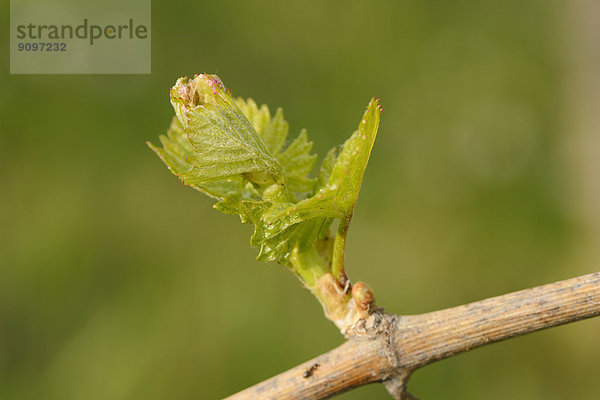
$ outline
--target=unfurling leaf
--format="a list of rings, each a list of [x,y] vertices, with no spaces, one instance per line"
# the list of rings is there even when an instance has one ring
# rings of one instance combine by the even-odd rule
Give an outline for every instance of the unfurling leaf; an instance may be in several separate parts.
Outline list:
[[[282,167],[272,155],[267,147],[232,97],[230,92],[226,90],[219,78],[214,75],[200,75],[191,80],[182,77],[171,90],[171,102],[194,151],[185,159],[192,167],[180,173],[180,178],[187,184],[200,184],[242,174],[256,174],[274,182],[283,183],[285,174]]]
[[[321,168],[318,181],[319,189],[313,196],[287,208],[273,218],[285,215],[296,214],[297,218],[306,219],[316,217],[322,217],[345,218],[352,214],[358,195],[364,174],[378,129],[381,110],[378,100],[373,99],[370,103],[359,124],[358,128],[344,144],[336,159],[335,153],[338,149],[332,149],[326,157]]]
[[[345,142],[341,151],[338,156],[333,168],[326,188],[322,190],[335,192],[334,199],[335,208],[340,210],[347,215],[351,213],[353,209],[357,199],[364,174],[377,133],[382,109],[378,100],[372,99],[359,124],[358,130],[354,132],[350,138]]]

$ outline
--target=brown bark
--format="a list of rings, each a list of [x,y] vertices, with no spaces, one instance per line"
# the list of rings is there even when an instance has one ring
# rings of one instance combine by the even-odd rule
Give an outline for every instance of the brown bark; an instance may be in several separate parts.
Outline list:
[[[243,391],[228,397],[229,400],[262,399],[324,399],[365,384],[382,381],[392,396],[398,399],[413,398],[405,390],[406,382],[414,370],[436,361],[491,343],[543,329],[600,315],[600,272],[583,276],[439,311],[413,316],[398,316],[376,312],[366,320],[361,321],[352,333],[352,338],[337,348]]]

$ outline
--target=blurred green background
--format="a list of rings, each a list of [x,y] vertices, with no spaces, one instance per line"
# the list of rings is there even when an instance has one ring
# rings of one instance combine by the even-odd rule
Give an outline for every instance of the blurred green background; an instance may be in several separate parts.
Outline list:
[[[29,76],[8,74],[8,35],[0,43],[5,58],[0,83],[0,398],[13,400],[208,399],[224,397],[341,344],[343,340],[314,300],[282,266],[254,262],[255,250],[249,247],[250,227],[211,209],[211,200],[179,183],[144,143],[165,132],[172,114],[167,91],[178,77],[202,72],[217,73],[234,93],[285,110],[293,137],[305,126],[320,156],[352,132],[371,96],[382,98],[384,114],[349,236],[346,267],[352,279],[367,281],[386,310],[404,315],[431,311],[599,270],[599,223],[596,158],[599,148],[593,142],[597,103],[589,92],[596,59],[588,54],[588,44],[597,40],[596,23],[584,5],[555,1],[452,2],[382,1],[260,1],[153,1],[151,76]],[[408,387],[424,399],[588,399],[600,394],[600,320],[589,320],[478,349],[417,371]],[[370,385],[341,395],[340,399],[388,399],[382,385]],[[8,3],[1,9],[8,24]]]

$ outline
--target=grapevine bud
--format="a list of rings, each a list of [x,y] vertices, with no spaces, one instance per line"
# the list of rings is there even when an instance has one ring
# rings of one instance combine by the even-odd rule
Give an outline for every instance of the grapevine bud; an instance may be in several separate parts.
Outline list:
[[[366,283],[362,282],[358,282],[353,285],[352,291],[352,295],[353,299],[356,304],[358,309],[363,312],[370,314],[375,308],[375,300],[374,295],[370,287]]]
[[[187,127],[188,123],[187,113],[197,107],[205,105],[218,105],[225,95],[227,91],[220,79],[216,75],[204,74],[200,74],[191,79],[184,77],[177,80],[176,84],[172,87],[170,92],[171,102],[179,119],[184,127]]]

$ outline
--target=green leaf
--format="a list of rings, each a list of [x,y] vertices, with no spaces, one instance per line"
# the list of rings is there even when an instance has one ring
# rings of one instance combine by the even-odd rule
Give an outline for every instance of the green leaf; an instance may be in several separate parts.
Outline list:
[[[278,108],[274,117],[272,119],[268,106],[264,104],[258,108],[253,99],[236,98],[236,103],[240,109],[251,123],[256,131],[263,141],[271,153],[275,155],[279,154],[285,143],[289,130],[289,124],[284,118],[283,110]]]
[[[238,98],[236,103],[254,127],[268,148],[285,170],[287,179],[286,184],[289,190],[296,193],[304,193],[312,191],[316,180],[307,176],[314,166],[317,156],[316,154],[310,154],[314,142],[309,141],[305,128],[300,132],[299,136],[282,151],[285,142],[289,131],[289,125],[285,119],[282,109],[278,108],[274,117],[272,118],[268,107],[264,104],[259,108],[253,100]]]
[[[233,194],[239,194],[241,200],[248,200],[259,201],[261,198],[260,194],[251,183],[241,177],[233,177],[213,182],[209,182],[202,185],[191,185],[196,189],[216,199],[224,199]]]
[[[256,260],[265,261],[275,261],[281,264],[286,264],[293,250],[297,248],[301,251],[306,251],[311,247],[318,237],[322,220],[320,219],[312,219],[302,223],[298,223],[281,228],[273,225],[269,226],[270,229],[262,229],[252,237],[259,246],[259,253]]]
[[[197,185],[237,175],[262,173],[279,183],[283,183],[285,179],[285,172],[279,163],[272,155],[263,141],[229,93],[216,75],[200,75],[191,80],[182,77],[171,90],[171,102],[193,149],[192,153],[185,158],[192,167],[179,172],[179,176],[186,184]]]
[[[317,217],[330,217],[343,219],[352,214],[358,195],[362,181],[378,128],[381,110],[378,100],[373,99],[369,104],[358,128],[344,144],[336,159],[335,155],[336,149],[331,149],[324,161],[319,176],[318,184],[320,188],[313,196],[283,210],[279,214],[269,217],[273,220],[282,216],[295,215],[295,219],[307,219]]]
[[[174,117],[168,130],[166,135],[160,135],[159,138],[163,147],[159,148],[148,142],[149,147],[159,156],[173,174],[180,177],[193,167],[186,159],[193,154],[194,150],[188,139],[178,118]],[[216,199],[222,200],[231,193],[240,193],[240,199],[252,200],[260,200],[260,194],[256,190],[251,183],[239,176],[234,176],[217,181],[209,182],[203,184],[185,183],[196,189]]]
[[[317,158],[316,154],[309,154],[313,146],[313,142],[308,140],[307,132],[304,128],[298,136],[286,149],[283,153],[277,155],[277,159],[284,168],[288,179],[287,185],[291,191],[299,193],[312,191],[316,180],[307,177],[314,165]]]
[[[283,217],[269,222],[266,217],[270,214],[275,213],[286,204],[272,203],[268,201],[256,201],[242,200],[240,194],[233,194],[213,207],[227,214],[240,215],[242,223],[252,223],[255,227],[250,243],[259,249],[257,259],[261,261],[273,261],[283,264],[287,264],[289,256],[295,248],[304,251],[311,247],[324,230],[328,228],[332,221],[319,218],[308,220],[296,220],[293,216]]]
[[[346,141],[334,165],[327,187],[331,191],[335,193],[334,198],[334,202],[337,209],[341,209],[347,215],[351,214],[357,199],[364,174],[377,133],[382,109],[378,100],[373,98],[369,104],[362,118],[357,131]]]

